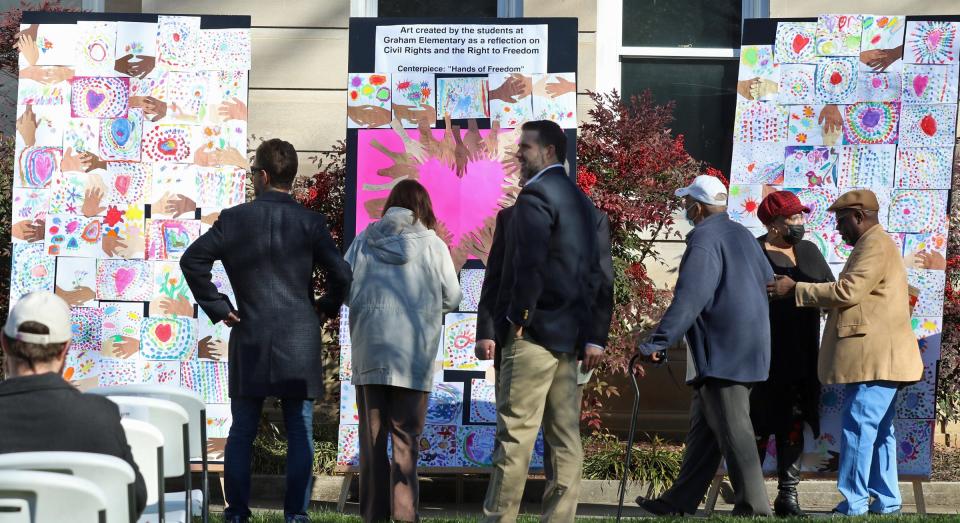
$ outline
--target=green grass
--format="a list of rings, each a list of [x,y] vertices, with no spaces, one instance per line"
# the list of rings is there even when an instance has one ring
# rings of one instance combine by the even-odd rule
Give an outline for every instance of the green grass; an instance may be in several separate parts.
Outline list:
[[[931,522],[939,523],[954,522],[958,520],[958,515],[932,515],[926,516],[908,515],[898,516],[865,516],[854,518],[844,518],[839,521],[852,521],[857,523],[920,522],[926,523]],[[311,521],[317,523],[358,523],[362,520],[357,516],[341,514],[332,512],[312,512]],[[252,523],[283,523],[284,519],[281,513],[263,513],[255,515],[251,520]],[[475,517],[447,518],[423,518],[423,522],[436,523],[474,523],[480,520],[479,516]],[[746,519],[727,516],[716,516],[709,518],[697,518],[706,522],[726,523],[741,522]],[[819,518],[772,518],[768,521],[779,523],[808,522]],[[612,523],[616,521],[615,517],[605,518],[589,518],[583,517],[576,520],[585,523]],[[539,521],[539,517],[528,515],[518,518],[522,523],[534,523]],[[691,518],[659,518],[654,521],[665,522],[687,521]],[[211,514],[211,521],[219,523],[223,521],[222,517],[218,514]],[[624,520],[638,520],[642,518],[624,518]]]

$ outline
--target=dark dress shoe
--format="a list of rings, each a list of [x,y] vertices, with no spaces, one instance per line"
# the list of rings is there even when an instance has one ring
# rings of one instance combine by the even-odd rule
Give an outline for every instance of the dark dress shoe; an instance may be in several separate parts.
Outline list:
[[[635,501],[639,507],[648,513],[653,516],[683,516],[684,512],[676,508],[661,499],[647,499],[642,496],[638,496]]]

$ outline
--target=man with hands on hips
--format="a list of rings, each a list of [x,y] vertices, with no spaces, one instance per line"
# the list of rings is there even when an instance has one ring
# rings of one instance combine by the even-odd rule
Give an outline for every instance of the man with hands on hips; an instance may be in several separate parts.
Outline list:
[[[725,458],[734,492],[734,515],[767,516],[771,514],[749,413],[749,393],[752,384],[768,378],[770,354],[769,306],[765,287],[775,276],[755,237],[743,226],[730,220],[726,213],[727,191],[720,179],[702,174],[689,186],[676,191],[676,196],[683,197],[687,220],[695,225],[688,235],[672,303],[649,338],[638,345],[632,370],[639,374],[640,361],[663,363],[667,349],[686,337],[687,345],[687,384],[694,388],[690,412],[690,421],[680,473],[673,486],[657,499],[637,498],[637,503],[648,513],[655,516],[678,516],[695,513],[720,464],[721,458]]]

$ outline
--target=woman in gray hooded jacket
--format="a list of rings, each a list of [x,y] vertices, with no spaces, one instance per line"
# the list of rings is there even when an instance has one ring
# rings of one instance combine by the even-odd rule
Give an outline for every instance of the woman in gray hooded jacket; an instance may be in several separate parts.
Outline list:
[[[403,180],[393,188],[385,204],[382,219],[370,225],[356,237],[345,256],[353,271],[354,280],[346,302],[350,309],[350,329],[353,367],[352,382],[355,387],[359,412],[360,498],[361,515],[365,521],[418,521],[418,482],[416,468],[420,435],[424,428],[428,396],[433,387],[434,361],[437,355],[444,315],[459,306],[461,294],[456,272],[447,246],[434,231],[436,220],[429,195],[422,185],[412,180]],[[392,438],[393,466],[387,455],[387,436]]]

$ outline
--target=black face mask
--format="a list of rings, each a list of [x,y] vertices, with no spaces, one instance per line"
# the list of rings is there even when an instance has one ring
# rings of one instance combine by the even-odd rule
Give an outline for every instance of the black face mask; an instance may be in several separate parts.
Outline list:
[[[791,245],[795,245],[800,242],[803,238],[805,234],[805,229],[803,225],[787,225],[787,231],[783,238],[785,242]]]

